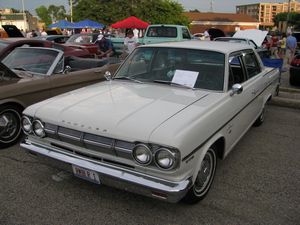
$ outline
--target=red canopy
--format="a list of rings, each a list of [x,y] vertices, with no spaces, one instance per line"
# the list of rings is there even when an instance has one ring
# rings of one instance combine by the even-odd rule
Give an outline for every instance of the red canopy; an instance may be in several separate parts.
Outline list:
[[[130,28],[135,29],[133,28],[141,29],[145,29],[147,28],[149,24],[148,23],[143,21],[139,19],[134,16],[132,16],[117,22],[111,25],[113,29],[114,28],[121,28],[128,29]]]

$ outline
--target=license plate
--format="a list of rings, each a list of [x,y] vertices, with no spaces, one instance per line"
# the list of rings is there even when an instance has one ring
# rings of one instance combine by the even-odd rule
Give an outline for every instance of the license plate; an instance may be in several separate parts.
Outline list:
[[[72,165],[74,175],[78,177],[94,183],[100,184],[100,181],[99,176],[97,172],[80,167],[76,166],[77,165]]]

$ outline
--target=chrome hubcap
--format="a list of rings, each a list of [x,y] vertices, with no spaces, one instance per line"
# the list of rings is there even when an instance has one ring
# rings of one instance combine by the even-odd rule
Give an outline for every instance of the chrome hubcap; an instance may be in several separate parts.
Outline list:
[[[196,192],[199,193],[203,192],[207,187],[210,181],[213,171],[213,155],[212,157],[211,153],[207,153],[204,158],[199,171],[194,185],[195,189]]]
[[[10,111],[7,111],[0,114],[0,141],[8,141],[13,138],[14,138],[16,134],[19,130],[19,122],[20,120],[18,115],[14,112]]]

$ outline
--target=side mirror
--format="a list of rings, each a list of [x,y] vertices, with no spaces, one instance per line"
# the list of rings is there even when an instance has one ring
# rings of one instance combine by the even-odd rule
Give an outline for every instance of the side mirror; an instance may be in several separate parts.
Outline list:
[[[68,64],[64,69],[63,74],[68,74],[71,70],[72,69]]]
[[[112,80],[112,76],[110,72],[111,71],[106,71],[104,77],[107,78],[105,79],[109,81]]]
[[[233,95],[242,93],[243,89],[243,86],[240,84],[234,84],[232,87],[232,93],[231,91],[230,96],[234,96]]]

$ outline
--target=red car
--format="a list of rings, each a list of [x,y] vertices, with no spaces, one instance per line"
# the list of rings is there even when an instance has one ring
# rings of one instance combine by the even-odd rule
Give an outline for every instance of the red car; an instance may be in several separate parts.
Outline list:
[[[64,56],[74,56],[87,58],[90,57],[90,52],[86,49],[76,48],[69,46],[67,46],[49,41],[43,40],[39,40],[20,38],[10,38],[6,39],[1,39],[0,42],[0,62],[6,56],[13,50],[18,47],[24,46],[35,47],[42,47],[53,48],[58,49],[64,52]]]
[[[75,34],[70,37],[66,42],[64,45],[78,48],[88,50],[92,57],[98,54],[98,46],[96,43],[99,33],[82,33],[80,34]]]
[[[289,81],[291,85],[298,86],[300,86],[300,54],[297,54],[292,61],[290,67],[290,77]]]

